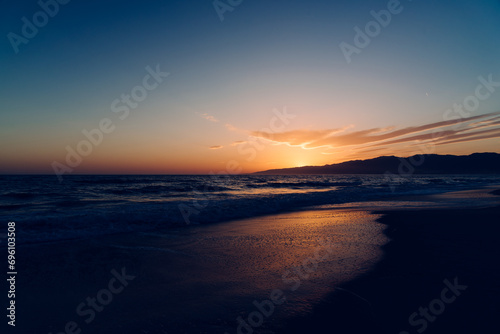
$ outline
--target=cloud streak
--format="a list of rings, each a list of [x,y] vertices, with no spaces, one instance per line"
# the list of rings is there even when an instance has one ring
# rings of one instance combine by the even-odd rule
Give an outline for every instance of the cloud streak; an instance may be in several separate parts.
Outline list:
[[[358,131],[348,132],[349,127],[323,130],[296,130],[279,133],[272,133],[260,131],[251,132],[252,136],[280,144],[307,149],[350,149],[356,151],[373,152],[399,144],[411,144],[432,143],[436,145],[443,145],[461,142],[485,139],[500,138],[500,112],[464,118],[459,118],[399,129],[392,127],[374,128]]]
[[[214,117],[215,116],[210,115],[207,113],[202,113],[204,114],[197,113],[200,117],[212,122],[215,122],[216,123],[220,121]]]

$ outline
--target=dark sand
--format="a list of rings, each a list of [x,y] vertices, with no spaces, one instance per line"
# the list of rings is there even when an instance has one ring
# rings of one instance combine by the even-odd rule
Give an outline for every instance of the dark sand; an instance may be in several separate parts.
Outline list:
[[[283,289],[288,301],[275,307],[275,312],[260,326],[249,330],[241,329],[240,333],[318,333],[416,333],[420,326],[411,326],[408,321],[409,315],[441,296],[445,279],[468,287],[436,319],[429,323],[425,333],[484,333],[497,332],[496,318],[500,313],[500,270],[497,266],[500,253],[500,207],[491,207],[492,196],[482,191],[410,198],[404,201],[436,203],[438,207],[467,202],[469,198],[481,199],[478,207],[458,210],[440,208],[371,213],[365,208],[297,212],[219,224],[148,233],[130,234],[18,247],[17,328],[8,328],[8,333],[36,334],[41,333],[138,333],[238,333],[236,317],[241,316],[246,319],[256,309],[252,302],[267,299],[273,289]],[[282,274],[312,256],[321,236],[331,237],[338,247],[329,260],[320,263],[315,271],[293,293],[281,278]],[[135,277],[124,290],[112,296],[112,301],[89,323],[75,312],[78,305],[108,287],[114,269],[119,272],[123,269]],[[77,324],[73,331],[64,329],[71,320]],[[384,229],[391,242],[383,234]]]
[[[238,317],[247,318],[256,308],[254,301],[261,302],[269,299],[273,290],[280,289],[287,302],[275,306],[272,314],[261,324],[255,327],[255,333],[273,333],[273,328],[286,325],[289,318],[306,314],[332,291],[332,287],[347,282],[368,271],[379,261],[382,255],[381,246],[387,242],[382,225],[374,223],[375,216],[366,211],[336,210],[332,211],[304,211],[249,219],[205,226],[198,226],[145,233],[132,233],[88,239],[18,247],[18,308],[16,332],[21,333],[61,333],[70,321],[75,321],[75,332],[96,334],[105,333],[135,334],[142,333],[238,333]],[[123,267],[127,275],[136,276],[121,293],[112,295],[112,299],[89,323],[88,306],[83,307],[84,316],[77,314],[76,309],[89,298],[95,298],[101,290],[109,289],[108,284],[113,277],[111,270],[121,271]],[[289,279],[300,277],[293,270],[314,255],[320,244],[317,239],[329,237],[334,247],[328,259],[320,261],[316,268],[309,262],[308,267],[314,269],[308,273],[301,269],[303,277],[295,291],[290,290],[297,282],[285,283],[282,278],[285,273]],[[323,248],[320,256],[329,255]]]
[[[385,233],[392,240],[383,247],[385,257],[371,272],[342,286],[322,301],[309,316],[291,321],[288,327],[279,331],[285,333],[406,333],[495,333],[499,332],[500,298],[500,206],[465,209],[437,209],[390,211],[377,212],[384,215],[377,221],[388,226]],[[444,304],[444,311],[439,310],[439,302],[443,289],[447,287],[445,279],[454,284],[456,278],[459,285],[467,286],[455,300],[449,292],[444,296],[455,301]],[[500,195],[500,190],[453,193],[453,199],[467,198],[472,193],[485,199],[489,194]],[[420,307],[429,308],[431,302],[438,316],[431,313],[419,315]],[[441,201],[446,195],[420,197],[421,200]],[[409,324],[409,317],[416,311],[415,323]]]

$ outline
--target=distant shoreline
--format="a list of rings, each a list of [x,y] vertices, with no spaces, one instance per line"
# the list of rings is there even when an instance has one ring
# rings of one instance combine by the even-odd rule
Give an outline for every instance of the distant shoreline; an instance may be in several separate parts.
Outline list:
[[[459,174],[500,174],[500,154],[494,153],[475,153],[467,156],[445,155],[416,155],[409,157],[383,156],[366,160],[354,160],[331,165],[317,166],[309,166],[267,170],[254,173],[254,175],[314,175],[323,174],[327,175],[334,174],[382,174],[391,178],[398,177],[408,177],[414,174],[442,175]]]

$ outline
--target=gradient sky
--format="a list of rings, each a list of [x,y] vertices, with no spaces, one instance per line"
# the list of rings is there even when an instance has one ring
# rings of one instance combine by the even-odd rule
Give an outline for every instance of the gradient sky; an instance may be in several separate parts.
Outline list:
[[[274,168],[327,164],[386,155],[407,156],[420,153],[465,154],[476,152],[500,152],[500,86],[479,89],[484,99],[470,111],[456,112],[453,106],[473,101],[480,78],[500,83],[500,1],[427,0],[401,1],[402,12],[392,15],[391,22],[347,63],[339,44],[343,42],[354,45],[355,26],[362,28],[373,19],[370,12],[388,9],[388,1],[246,0],[226,13],[222,22],[211,0],[155,1],[69,1],[27,42],[19,45],[17,54],[8,38],[10,32],[22,36],[23,16],[32,23],[34,14],[41,10],[37,0],[3,2],[0,24],[2,36],[0,51],[0,173],[52,173],[55,161],[67,167],[69,173],[186,173],[250,172]],[[142,84],[148,67],[170,73],[127,117],[112,111],[112,103]],[[102,119],[110,119],[115,130],[103,135],[102,143],[91,146],[91,152],[71,167],[67,163],[67,147],[74,149],[86,138],[81,131],[98,128]],[[275,115],[284,113],[293,115],[283,120]]]

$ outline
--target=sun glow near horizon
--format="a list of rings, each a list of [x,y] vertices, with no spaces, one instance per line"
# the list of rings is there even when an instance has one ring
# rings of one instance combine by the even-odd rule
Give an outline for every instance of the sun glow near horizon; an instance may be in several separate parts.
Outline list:
[[[276,1],[265,5],[250,1],[229,14],[224,22],[219,21],[211,5],[193,7],[189,2],[149,2],[141,6],[103,6],[99,12],[88,2],[71,3],[27,44],[19,44],[19,54],[8,48],[0,49],[0,55],[5,65],[2,74],[2,111],[0,115],[1,151],[0,173],[54,173],[54,161],[67,173],[117,173],[206,174],[231,170],[246,173],[269,169],[332,164],[355,159],[368,159],[382,155],[407,156],[422,153],[455,154],[463,155],[478,152],[500,152],[500,96],[498,64],[500,44],[491,43],[497,36],[500,2],[485,0],[473,2],[460,0],[435,3],[413,2],[378,35],[348,63],[339,45],[344,42],[352,45],[355,34],[353,27],[364,25],[374,3],[318,1],[288,1],[286,6]],[[28,7],[12,6],[11,12],[2,23],[6,30],[19,27]],[[88,38],[91,31],[107,32],[98,38]],[[71,23],[76,20],[86,23],[86,29]],[[468,13],[468,25],[463,25],[463,13]]]

